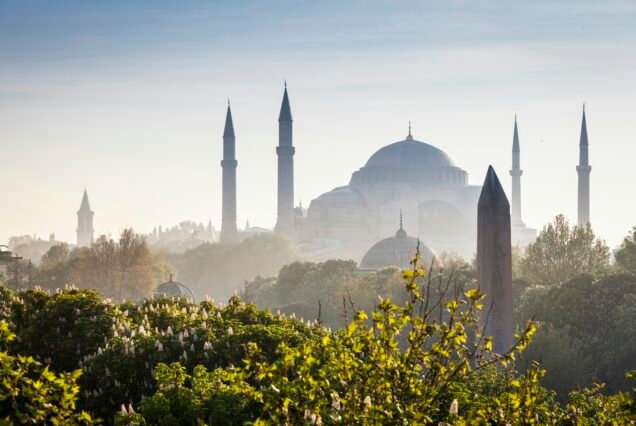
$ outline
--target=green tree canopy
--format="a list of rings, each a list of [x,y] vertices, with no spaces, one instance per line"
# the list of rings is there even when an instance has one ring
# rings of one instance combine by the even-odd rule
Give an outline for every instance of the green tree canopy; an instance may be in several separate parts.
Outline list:
[[[571,226],[563,215],[558,215],[553,222],[545,226],[539,234],[535,242],[528,245],[520,262],[521,275],[532,283],[542,285],[553,285],[563,283],[577,275],[585,273],[598,274],[609,269],[610,251],[604,241],[597,238],[589,225],[587,227]]]
[[[629,235],[625,237],[621,245],[614,253],[616,264],[621,268],[632,273],[636,273],[636,227],[633,227]]]

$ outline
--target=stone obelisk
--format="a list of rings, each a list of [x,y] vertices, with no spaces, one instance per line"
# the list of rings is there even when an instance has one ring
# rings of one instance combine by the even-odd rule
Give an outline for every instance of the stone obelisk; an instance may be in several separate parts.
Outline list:
[[[477,266],[479,291],[486,294],[480,316],[480,324],[483,334],[493,338],[493,352],[503,354],[509,350],[513,342],[511,235],[510,205],[494,169],[490,166],[487,173],[478,203],[478,221]]]

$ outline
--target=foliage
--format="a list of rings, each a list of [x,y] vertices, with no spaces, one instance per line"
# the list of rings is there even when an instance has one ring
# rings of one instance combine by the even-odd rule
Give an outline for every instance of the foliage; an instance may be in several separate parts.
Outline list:
[[[78,249],[71,277],[72,282],[85,288],[92,288],[97,289],[106,297],[111,297],[118,300],[126,299],[133,300],[138,300],[151,294],[158,284],[168,273],[168,269],[157,256],[150,251],[144,237],[134,233],[131,229],[125,229],[117,242],[104,236],[100,237],[91,247]]]
[[[290,240],[280,235],[274,234],[262,234],[249,237],[237,243],[231,244],[203,244],[182,254],[166,254],[167,259],[176,268],[180,280],[188,285],[198,298],[208,295],[219,300],[226,300],[242,288],[246,280],[251,280],[258,276],[271,276],[277,273],[282,266],[291,263],[299,258],[299,254],[296,248]]]
[[[532,322],[520,335],[514,347],[504,355],[491,353],[491,338],[479,335],[478,314],[483,296],[473,289],[462,295],[450,288],[430,299],[431,280],[422,283],[423,269],[415,266],[411,271],[403,271],[408,298],[400,307],[382,298],[368,322],[364,311],[357,311],[346,327],[335,333],[324,334],[320,339],[310,339],[295,347],[280,343],[277,357],[268,361],[257,343],[248,342],[248,354],[241,365],[210,373],[215,382],[204,399],[204,403],[231,392],[234,398],[247,404],[239,412],[250,417],[250,424],[388,424],[394,423],[419,424],[443,421],[458,422],[460,414],[450,411],[456,383],[465,381],[474,373],[493,366],[509,371],[512,362],[527,344],[534,330]],[[491,406],[493,398],[486,408],[470,403],[461,418],[488,420],[500,417],[498,407],[511,408],[503,415],[508,420],[520,415],[523,419],[534,418],[539,393],[537,381],[511,380],[499,393],[502,397],[501,406]],[[152,396],[153,404],[140,406],[138,410],[147,421],[161,424],[156,412],[147,407],[174,406],[169,397],[163,404],[155,403],[167,397],[163,391]],[[448,322],[437,321],[437,305],[442,303],[449,317]],[[206,422],[208,413],[200,409],[196,421]],[[406,346],[400,348],[400,335],[406,335]],[[516,400],[524,402],[523,409],[514,406]],[[165,411],[163,419],[178,414]]]
[[[118,315],[118,310],[110,304],[102,300],[96,293],[86,290],[69,289],[50,295],[40,290],[32,290],[17,292],[12,292],[6,289],[0,289],[0,319],[9,321],[18,337],[11,345],[11,352],[29,354],[39,361],[48,363],[55,371],[70,372],[80,367],[79,360],[86,355],[93,353],[113,335],[112,327]]]
[[[597,238],[589,225],[587,227],[571,226],[563,215],[558,215],[553,222],[545,226],[538,236],[535,242],[528,245],[520,262],[521,275],[529,280],[534,284],[545,285],[553,285],[563,283],[582,273],[600,274],[609,268],[610,251],[605,242]]]
[[[360,309],[368,314],[374,310],[378,296],[389,298],[397,303],[403,303],[408,296],[403,284],[400,270],[393,268],[387,268],[379,271],[362,273],[358,271],[356,263],[350,260],[329,260],[323,263],[303,262],[295,262],[283,267],[275,278],[257,277],[246,284],[241,296],[261,307],[312,319],[319,319],[322,324],[335,329],[346,325],[346,314]],[[437,285],[431,287],[434,295],[440,284],[450,280],[458,287],[467,288],[474,286],[475,275],[473,267],[459,258],[443,253],[439,264],[445,265],[445,270],[431,269]]]
[[[581,275],[561,285],[548,288],[530,288],[524,291],[517,308],[519,321],[529,318],[533,318],[543,324],[537,334],[537,339],[528,349],[527,355],[532,359],[540,360],[547,369],[546,383],[554,387],[563,398],[567,390],[587,385],[594,381],[606,383],[609,391],[614,392],[621,389],[626,389],[628,384],[622,372],[636,369],[636,336],[633,331],[636,323],[636,275],[624,273],[612,273],[596,278],[590,275]]]
[[[15,337],[6,322],[0,321],[0,346],[2,350],[0,354],[0,417],[0,424],[6,425],[13,424],[50,424],[54,425],[69,424],[92,424],[91,417],[86,413],[76,411],[76,401],[79,388],[76,382],[81,372],[77,371],[56,375],[31,357],[22,355],[12,356],[6,352],[6,348]]]
[[[51,294],[40,290],[13,291],[0,287],[0,318],[17,338],[2,345],[7,357],[32,360],[36,367],[57,378],[74,378],[71,387],[81,386],[76,405],[109,423],[130,424],[452,424],[635,424],[636,410],[633,393],[616,391],[629,389],[622,372],[635,368],[633,325],[636,318],[636,274],[612,273],[579,276],[563,284],[543,287],[529,284],[525,275],[515,279],[516,321],[520,324],[533,317],[540,322],[534,343],[528,344],[535,323],[522,328],[517,345],[505,354],[492,354],[490,339],[481,335],[477,323],[482,296],[473,289],[474,268],[458,259],[447,258],[444,262],[452,271],[434,271],[418,266],[403,272],[390,269],[360,275],[352,262],[295,263],[283,268],[276,278],[258,278],[247,284],[243,295],[262,304],[282,304],[283,311],[299,313],[304,306],[310,322],[261,309],[234,296],[226,306],[207,301],[197,304],[182,298],[157,298],[117,304],[90,291],[67,288]],[[73,261],[78,255],[60,248],[45,258],[42,267]],[[608,383],[569,393],[571,388],[592,383],[591,379]],[[338,330],[332,332],[323,327],[332,321]],[[521,350],[529,344],[523,360]],[[84,371],[78,379],[75,369]]]
[[[614,253],[615,260],[617,265],[624,270],[629,272],[636,273],[636,227],[634,227],[628,235],[624,239],[621,245]]]
[[[33,280],[35,284],[48,289],[54,290],[58,288],[63,288],[71,282],[71,276],[73,271],[73,267],[75,262],[73,254],[74,254],[69,245],[65,243],[61,243],[53,246],[42,256],[40,264],[35,272]]]

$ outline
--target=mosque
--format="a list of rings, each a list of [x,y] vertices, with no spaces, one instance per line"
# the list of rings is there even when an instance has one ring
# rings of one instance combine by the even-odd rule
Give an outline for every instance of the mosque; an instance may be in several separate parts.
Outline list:
[[[470,185],[467,172],[460,167],[440,148],[415,138],[410,125],[405,138],[388,144],[372,154],[363,166],[352,174],[348,184],[334,188],[312,200],[307,209],[294,205],[294,170],[293,119],[286,84],[279,116],[279,141],[276,151],[278,162],[278,182],[277,219],[274,231],[295,240],[307,260],[317,261],[338,258],[358,260],[360,270],[376,270],[388,266],[407,267],[415,248],[419,247],[425,261],[442,252],[456,253],[469,260],[474,256],[477,238],[477,204],[481,189],[481,185]],[[251,234],[272,231],[256,227],[237,228],[236,176],[238,164],[235,154],[236,141],[230,105],[228,104],[223,137],[222,182],[222,223],[220,235],[220,243],[233,243]],[[516,116],[513,133],[511,179],[511,220],[513,244],[524,246],[536,238],[536,230],[525,226],[521,213],[521,183],[520,144]],[[584,105],[579,147],[578,184],[578,226],[587,226],[590,222],[590,172],[586,118]],[[77,246],[87,246],[93,241],[93,214],[85,191],[78,215]]]
[[[285,234],[295,241],[307,259],[318,261],[334,258],[350,258],[359,262],[361,269],[377,269],[383,266],[405,266],[399,253],[408,251],[408,259],[412,256],[413,244],[419,240],[421,251],[431,255],[443,252],[454,252],[470,260],[475,252],[477,207],[481,186],[469,184],[467,172],[460,167],[442,150],[413,136],[410,124],[406,137],[382,147],[371,156],[361,168],[353,172],[348,184],[334,188],[311,201],[308,208],[294,207],[294,179],[293,160],[295,153],[293,142],[293,121],[288,91],[285,85],[279,119],[279,143],[276,149],[278,160],[278,215],[275,231]],[[235,241],[239,238],[236,223],[236,178],[235,137],[231,110],[228,104],[223,142],[223,219],[221,233],[221,243]],[[513,239],[521,245],[535,239],[536,231],[525,226],[521,219],[519,141],[516,118],[513,139],[513,166],[510,173],[513,179]]]

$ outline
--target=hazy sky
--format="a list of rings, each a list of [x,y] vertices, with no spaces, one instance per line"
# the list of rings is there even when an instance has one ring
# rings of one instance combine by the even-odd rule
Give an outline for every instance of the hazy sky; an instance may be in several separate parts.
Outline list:
[[[237,139],[239,227],[246,221],[271,228],[275,222],[277,121],[284,79],[288,80],[294,123],[296,194],[305,203],[334,187],[347,184],[350,177],[379,147],[406,137],[408,121],[412,120],[414,137],[444,149],[469,175],[471,184],[480,184],[490,163],[508,187],[514,113],[518,113],[521,144],[523,217],[529,226],[540,227],[560,212],[576,221],[576,171],[582,102],[587,102],[590,143],[592,218],[594,229],[614,247],[636,222],[636,108],[636,1],[295,1],[56,1],[0,0],[0,243],[12,235],[56,233],[59,238],[75,242],[76,215],[84,187],[88,189],[97,232],[116,234],[127,225],[147,233],[156,225],[170,226],[187,219],[220,225],[222,135],[227,97],[231,98]]]

